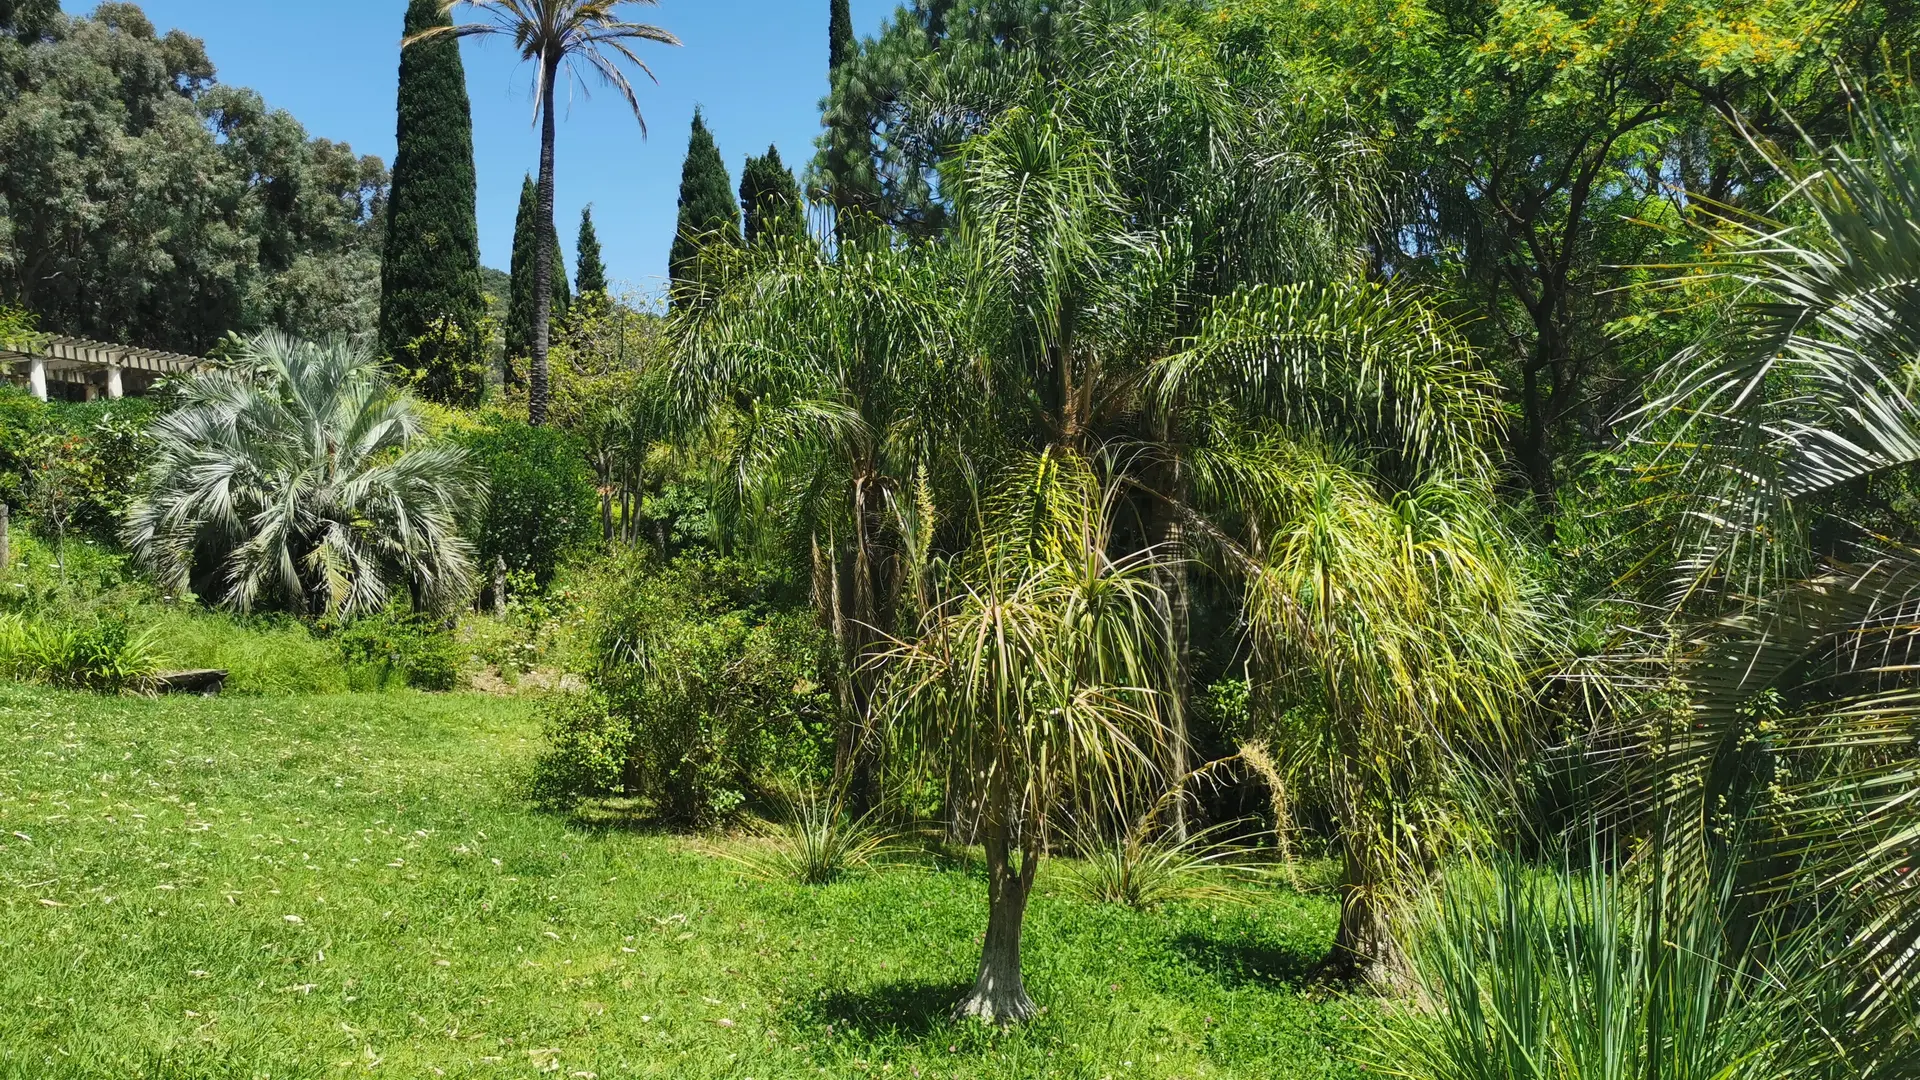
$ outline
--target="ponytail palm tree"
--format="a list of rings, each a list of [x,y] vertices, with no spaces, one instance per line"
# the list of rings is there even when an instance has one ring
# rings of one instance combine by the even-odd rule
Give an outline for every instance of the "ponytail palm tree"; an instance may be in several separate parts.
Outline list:
[[[169,591],[192,591],[241,612],[267,607],[344,618],[381,609],[396,588],[406,588],[420,611],[455,611],[469,599],[474,581],[472,549],[460,532],[460,515],[485,493],[483,484],[469,472],[461,449],[424,439],[425,421],[413,399],[391,386],[373,356],[343,343],[311,344],[270,333],[248,342],[231,368],[189,376],[177,384],[178,408],[153,422],[154,459],[148,471],[149,492],[131,509],[125,531],[130,548]]]
[[[919,628],[919,637],[888,652],[889,678],[884,707],[904,741],[928,754],[965,790],[953,792],[971,804],[982,834],[988,870],[988,922],[975,987],[956,1005],[955,1014],[1005,1025],[1026,1020],[1036,1012],[1021,975],[1022,930],[1027,903],[1051,833],[1076,799],[1120,810],[1164,757],[1165,627],[1157,584],[1160,555],[1150,550],[1118,552],[1113,532],[1116,489],[1102,483],[1085,460],[1052,450],[1011,470],[999,492],[982,509],[977,542]]]
[[[679,40],[662,28],[621,18],[628,6],[655,5],[659,0],[444,0],[444,12],[449,15],[464,5],[476,10],[486,21],[432,27],[403,41],[403,47],[443,37],[502,36],[510,38],[523,59],[535,64],[534,103],[541,127],[537,199],[535,294],[529,404],[530,422],[537,426],[545,422],[549,395],[549,347],[552,300],[553,255],[558,245],[553,231],[556,122],[555,96],[560,74],[584,65],[622,96],[646,135],[645,119],[623,65],[630,65],[652,80],[653,74],[629,43],[643,41],[678,46]]]

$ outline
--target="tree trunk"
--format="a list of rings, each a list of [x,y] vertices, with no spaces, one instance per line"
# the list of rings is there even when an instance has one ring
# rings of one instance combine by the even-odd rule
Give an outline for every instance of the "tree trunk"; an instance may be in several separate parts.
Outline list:
[[[879,526],[872,503],[873,485],[871,473],[863,471],[853,484],[854,560],[852,590],[852,617],[848,645],[851,712],[849,719],[849,769],[845,792],[850,810],[858,816],[876,808],[879,801],[879,773],[870,721],[873,697],[873,676],[866,666],[872,644],[884,630],[884,614],[877,600],[882,591],[874,579],[881,571],[881,560],[875,557],[873,547]]]
[[[1191,603],[1189,569],[1184,558],[1185,538],[1181,514],[1187,499],[1187,476],[1177,449],[1165,467],[1163,495],[1153,542],[1170,561],[1160,574],[1170,637],[1168,711],[1171,779],[1182,783],[1192,768],[1188,714],[1191,691]],[[1177,839],[1184,841],[1188,834],[1188,804],[1184,795],[1174,798],[1172,828]],[[1173,449],[1174,428],[1169,421],[1160,433],[1163,444]]]
[[[614,523],[613,490],[610,475],[603,469],[600,478],[600,498],[603,545],[610,547],[615,539]]]
[[[543,425],[547,419],[549,392],[549,366],[548,362],[552,297],[552,254],[556,238],[553,231],[556,121],[554,95],[559,56],[550,53],[542,59],[543,108],[537,201],[535,268],[535,302],[529,396],[529,423],[535,426]]]
[[[1377,892],[1363,884],[1349,886],[1344,897],[1330,964],[1337,973],[1375,987],[1392,988],[1404,982],[1405,962],[1393,934],[1387,909]]]
[[[973,1018],[1003,1026],[1019,1023],[1031,1018],[1038,1011],[1025,990],[1021,970],[1021,944],[1024,916],[1039,856],[1036,843],[1030,839],[1023,846],[1021,865],[1017,869],[1010,864],[1011,846],[1004,805],[990,808],[985,845],[989,871],[989,920],[976,982],[971,991],[954,1007],[956,1019]]]

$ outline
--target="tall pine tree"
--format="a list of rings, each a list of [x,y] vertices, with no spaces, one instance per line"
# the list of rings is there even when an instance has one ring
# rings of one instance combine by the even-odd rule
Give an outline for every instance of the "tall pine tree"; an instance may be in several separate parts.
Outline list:
[[[606,299],[607,283],[601,249],[591,215],[591,206],[583,207],[577,243],[576,258],[577,268],[575,282],[577,295],[583,302],[592,298]]]
[[[482,389],[486,343],[479,327],[485,310],[480,275],[472,121],[460,50],[455,38],[443,36],[401,50],[397,112],[397,152],[392,176],[381,278],[379,333],[382,349],[417,379],[427,396],[447,402],[472,402]],[[452,25],[439,0],[412,0],[405,15],[404,36],[410,37],[436,25]]]
[[[690,289],[697,289],[699,254],[710,243],[739,243],[741,239],[740,213],[728,171],[701,114],[696,107],[680,186],[677,229],[669,257],[670,297],[675,306],[682,303]]]
[[[532,357],[535,300],[534,277],[536,270],[535,247],[537,240],[538,188],[530,175],[524,181],[516,222],[514,243],[510,267],[509,301],[505,337],[509,381],[516,381],[514,362]],[[561,256],[556,233],[550,233],[555,236],[552,257],[552,291],[551,320],[555,326],[563,322],[571,300],[564,260]]]
[[[798,185],[791,171],[785,167],[776,147],[770,145],[765,155],[747,157],[740,187],[740,199],[743,211],[745,240],[750,246],[769,239],[805,235],[805,216]]]

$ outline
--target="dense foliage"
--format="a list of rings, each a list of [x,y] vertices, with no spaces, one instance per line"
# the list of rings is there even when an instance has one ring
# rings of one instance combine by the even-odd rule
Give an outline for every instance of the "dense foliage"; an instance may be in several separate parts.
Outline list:
[[[743,216],[745,242],[750,245],[795,238],[806,229],[805,210],[795,178],[781,160],[777,147],[770,146],[764,155],[748,157],[743,169],[739,192]]]
[[[0,388],[0,500],[16,510],[38,508],[56,513],[35,515],[36,521],[50,532],[56,523],[46,518],[58,516],[61,529],[75,536],[108,543],[115,537],[134,494],[150,448],[144,434],[156,410],[152,401],[140,399],[86,403],[40,402],[16,388]]]
[[[480,429],[455,436],[476,472],[484,479],[489,494],[484,513],[467,518],[467,532],[482,570],[489,574],[501,560],[510,571],[526,574],[544,586],[564,559],[592,539],[596,530],[596,492],[577,437],[562,429],[533,427],[521,421],[495,417]]]
[[[533,355],[535,312],[538,298],[536,284],[536,238],[541,232],[537,211],[537,187],[532,176],[524,179],[516,217],[510,267],[510,282],[505,329],[508,380],[516,382],[526,377],[524,367]],[[549,300],[553,318],[564,319],[572,299],[563,257],[549,220],[546,233],[551,239],[550,261],[551,271]]]
[[[782,584],[762,570],[734,561],[690,554],[663,566],[648,557],[629,558],[603,568],[590,602],[594,687],[590,694],[554,706],[547,719],[549,746],[537,769],[536,790],[544,796],[623,795],[644,798],[654,814],[678,823],[712,823],[725,819],[750,799],[763,800],[783,785],[819,785],[831,775],[835,731],[829,642],[803,609],[781,603]]]
[[[672,296],[676,304],[687,302],[687,297],[697,294],[706,271],[702,264],[702,250],[710,246],[738,244],[741,235],[740,210],[725,163],[698,108],[694,114],[679,188],[677,228],[669,256],[669,274],[672,284]]]
[[[27,3],[0,24],[0,268],[0,300],[37,314],[42,330],[203,354],[229,333],[273,329],[310,337],[371,331],[375,324],[387,174],[382,162],[325,139],[312,139],[288,113],[271,109],[251,90],[219,84],[202,41],[175,30],[161,36],[135,3],[103,3],[90,16],[72,17]]]
[[[605,267],[602,261],[601,249],[593,223],[591,210],[590,206],[582,208],[581,220],[576,248],[576,270],[575,287],[578,294],[583,300],[594,297],[604,300],[607,294],[607,281]]]

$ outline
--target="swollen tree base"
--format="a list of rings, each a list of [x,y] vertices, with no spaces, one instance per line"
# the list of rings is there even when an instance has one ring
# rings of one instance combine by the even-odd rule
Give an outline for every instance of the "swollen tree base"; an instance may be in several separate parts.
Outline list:
[[[1039,855],[1033,847],[1023,852],[1019,869],[1010,865],[1008,836],[999,819],[989,823],[986,845],[989,876],[989,918],[976,984],[955,1006],[953,1014],[956,1019],[974,1019],[1005,1027],[1024,1022],[1036,1015],[1037,1009],[1025,989],[1021,971],[1021,953],[1023,922]]]
[[[1385,910],[1377,900],[1367,895],[1356,893],[1348,896],[1344,904],[1334,946],[1326,964],[1327,973],[1337,978],[1384,990],[1405,988],[1409,982],[1409,964],[1394,935],[1391,922]]]
[[[953,1013],[955,1020],[976,1020],[1004,1027],[1022,1023],[1037,1014],[1037,1008],[1025,991],[1016,973],[1011,987],[1002,982],[989,982],[984,974],[972,991],[955,1006]]]

